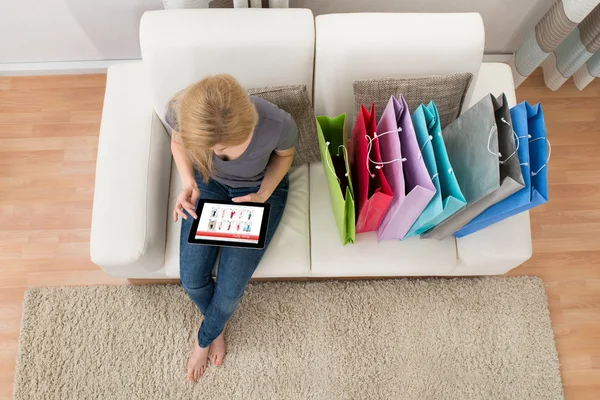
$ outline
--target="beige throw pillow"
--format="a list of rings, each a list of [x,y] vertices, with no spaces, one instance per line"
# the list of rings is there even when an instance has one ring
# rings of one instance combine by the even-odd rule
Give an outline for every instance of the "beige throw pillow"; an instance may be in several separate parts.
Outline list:
[[[471,73],[456,73],[454,74],[400,78],[386,78],[355,81],[353,85],[355,98],[355,110],[359,110],[361,103],[368,107],[374,102],[378,121],[389,100],[392,95],[396,97],[403,95],[412,113],[421,103],[427,104],[433,99],[438,110],[442,129],[459,116],[468,89],[473,76]]]
[[[298,130],[298,139],[295,148],[295,152],[293,166],[301,165],[312,162],[320,161],[320,154],[316,129],[316,123],[314,111],[305,85],[290,85],[288,86],[281,86],[249,89],[248,94],[262,98],[276,105],[283,110],[290,114],[296,123]]]

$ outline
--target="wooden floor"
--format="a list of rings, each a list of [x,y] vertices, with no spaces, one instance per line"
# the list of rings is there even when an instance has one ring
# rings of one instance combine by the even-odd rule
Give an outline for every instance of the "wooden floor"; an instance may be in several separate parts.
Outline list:
[[[10,399],[18,339],[23,294],[28,287],[53,285],[122,284],[128,281],[108,277],[89,261],[89,239],[97,141],[105,81],[105,75],[85,75],[81,76],[0,78],[0,400]],[[532,212],[534,257],[509,275],[536,275],[545,280],[567,399],[600,399],[600,160],[600,84],[597,80],[580,93],[570,81],[556,93],[545,88],[541,75],[538,71],[517,90],[518,100],[542,101],[553,151],[549,169],[551,202]]]

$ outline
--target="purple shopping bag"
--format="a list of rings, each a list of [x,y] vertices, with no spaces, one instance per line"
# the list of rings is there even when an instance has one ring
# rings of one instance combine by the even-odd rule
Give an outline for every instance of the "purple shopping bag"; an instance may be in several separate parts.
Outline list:
[[[393,198],[390,206],[377,232],[377,240],[383,240],[402,239],[431,200],[435,193],[435,188],[429,175],[420,151],[407,104],[403,96],[398,100],[392,95],[378,123],[375,139],[379,141],[382,160],[377,167],[383,169],[384,174],[392,190]]]

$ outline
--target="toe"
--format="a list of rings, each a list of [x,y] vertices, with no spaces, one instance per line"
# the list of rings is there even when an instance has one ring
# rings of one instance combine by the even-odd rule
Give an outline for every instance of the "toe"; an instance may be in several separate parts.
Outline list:
[[[188,360],[187,371],[186,376],[189,381],[193,381],[194,369],[189,366],[189,362]]]

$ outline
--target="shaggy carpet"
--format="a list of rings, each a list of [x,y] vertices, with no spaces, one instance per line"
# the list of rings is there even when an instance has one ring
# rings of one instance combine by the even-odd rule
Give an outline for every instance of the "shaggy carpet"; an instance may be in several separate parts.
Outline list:
[[[542,280],[526,277],[513,278],[496,277],[468,279],[411,279],[372,281],[272,282],[250,284],[239,308],[232,318],[226,332],[228,353],[221,368],[211,367],[195,385],[185,380],[185,367],[201,317],[182,289],[175,285],[112,286],[30,289],[25,296],[14,392],[14,399],[261,399],[562,399],[563,393],[556,350]]]

